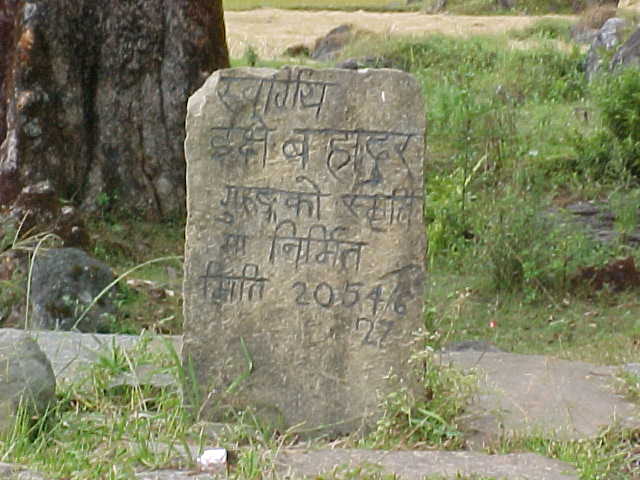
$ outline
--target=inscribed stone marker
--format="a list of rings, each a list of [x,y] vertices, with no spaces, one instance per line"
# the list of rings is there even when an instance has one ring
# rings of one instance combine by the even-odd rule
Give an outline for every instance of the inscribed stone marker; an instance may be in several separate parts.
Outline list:
[[[316,70],[295,67],[280,69],[232,69],[215,72],[189,100],[186,141],[188,213],[184,289],[185,333],[183,356],[192,361],[205,397],[212,405],[231,389],[235,406],[250,405],[279,416],[289,426],[345,433],[377,419],[380,396],[411,382],[407,363],[414,350],[415,332],[422,326],[425,240],[423,217],[423,161],[425,117],[421,89],[412,76],[395,70]]]

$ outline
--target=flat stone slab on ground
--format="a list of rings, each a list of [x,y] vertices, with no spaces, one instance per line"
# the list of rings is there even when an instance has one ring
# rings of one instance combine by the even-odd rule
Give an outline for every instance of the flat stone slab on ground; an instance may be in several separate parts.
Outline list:
[[[358,467],[380,466],[384,473],[394,474],[404,480],[421,480],[430,475],[439,475],[451,480],[457,478],[458,474],[465,475],[491,476],[499,479],[518,480],[569,480],[578,479],[575,469],[566,463],[531,453],[525,453],[501,455],[490,455],[472,452],[418,451],[387,451],[336,449],[329,450],[290,450],[280,453],[276,460],[278,473],[286,478],[314,477],[323,473],[329,473],[337,467],[353,468]]]
[[[24,466],[15,464],[4,463],[0,462],[0,479],[5,480],[47,480],[47,478],[39,473],[33,471]]]
[[[478,369],[480,389],[471,406],[469,417],[465,419],[463,429],[467,431],[470,447],[478,446],[496,439],[501,435],[511,433],[552,435],[562,439],[577,439],[594,437],[604,428],[616,424],[627,427],[640,427],[638,406],[625,400],[622,396],[616,393],[613,383],[618,367],[600,366],[588,363],[564,360],[538,355],[466,351],[442,353],[440,358],[443,363],[466,370]]]
[[[143,337],[135,335],[81,333],[61,331],[49,331],[39,330],[30,332],[36,340],[41,349],[50,361],[57,380],[73,381],[79,378],[90,364],[98,359],[101,354],[108,353],[114,345],[129,351],[135,349],[139,342],[144,341]],[[166,347],[159,338],[163,338],[169,341],[180,357],[182,341],[182,336],[153,337],[148,347],[163,352]],[[12,339],[19,337],[24,330],[4,328],[0,330],[0,337]]]
[[[190,470],[156,470],[158,471],[143,472],[137,473],[135,477],[138,480],[210,480],[213,478],[228,478],[223,474],[214,477],[211,473],[205,472],[201,472]]]

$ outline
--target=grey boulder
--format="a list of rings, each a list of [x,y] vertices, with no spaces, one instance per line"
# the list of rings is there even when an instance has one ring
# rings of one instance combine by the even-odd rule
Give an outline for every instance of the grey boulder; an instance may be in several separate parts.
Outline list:
[[[30,415],[42,415],[55,399],[56,380],[50,362],[38,346],[35,340],[26,333],[9,337],[0,337],[0,431],[5,432],[13,427],[17,412],[19,407],[25,408]]]
[[[586,58],[585,72],[587,80],[591,81],[597,72],[601,70],[604,61],[603,54],[604,51],[612,51],[620,44],[622,32],[626,24],[625,20],[618,18],[609,18],[597,32],[592,42]]]
[[[92,307],[82,320],[78,321],[83,312],[91,303],[115,278],[109,267],[76,248],[62,248],[42,251],[37,254],[34,261],[31,281],[30,298],[32,309],[29,327],[48,330],[70,330],[75,329],[85,332],[103,331],[110,315],[116,311],[113,299],[115,293],[113,289],[101,297]]]
[[[621,66],[640,66],[640,28],[638,28],[625,42],[616,52],[611,63],[612,69]]]

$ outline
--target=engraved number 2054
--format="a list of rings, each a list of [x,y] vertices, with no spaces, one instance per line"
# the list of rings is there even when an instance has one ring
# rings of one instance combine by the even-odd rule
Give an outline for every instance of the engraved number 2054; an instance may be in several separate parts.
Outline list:
[[[407,308],[397,285],[392,291],[387,290],[383,285],[379,284],[371,288],[367,288],[364,283],[347,281],[342,289],[338,289],[326,282],[320,282],[315,287],[304,282],[297,281],[292,285],[295,292],[295,304],[301,306],[306,306],[314,304],[325,309],[340,306],[351,309],[361,304],[366,304],[371,310],[371,315],[376,316],[389,310],[400,317],[406,315]]]

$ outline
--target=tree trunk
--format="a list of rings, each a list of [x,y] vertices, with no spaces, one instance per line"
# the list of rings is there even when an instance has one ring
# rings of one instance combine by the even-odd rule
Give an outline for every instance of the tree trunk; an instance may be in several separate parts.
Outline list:
[[[0,149],[0,204],[9,205],[23,186],[50,179],[58,194],[88,208],[107,205],[157,218],[184,213],[185,203],[184,123],[187,99],[212,71],[229,66],[221,0],[0,0],[0,140],[4,140]]]

